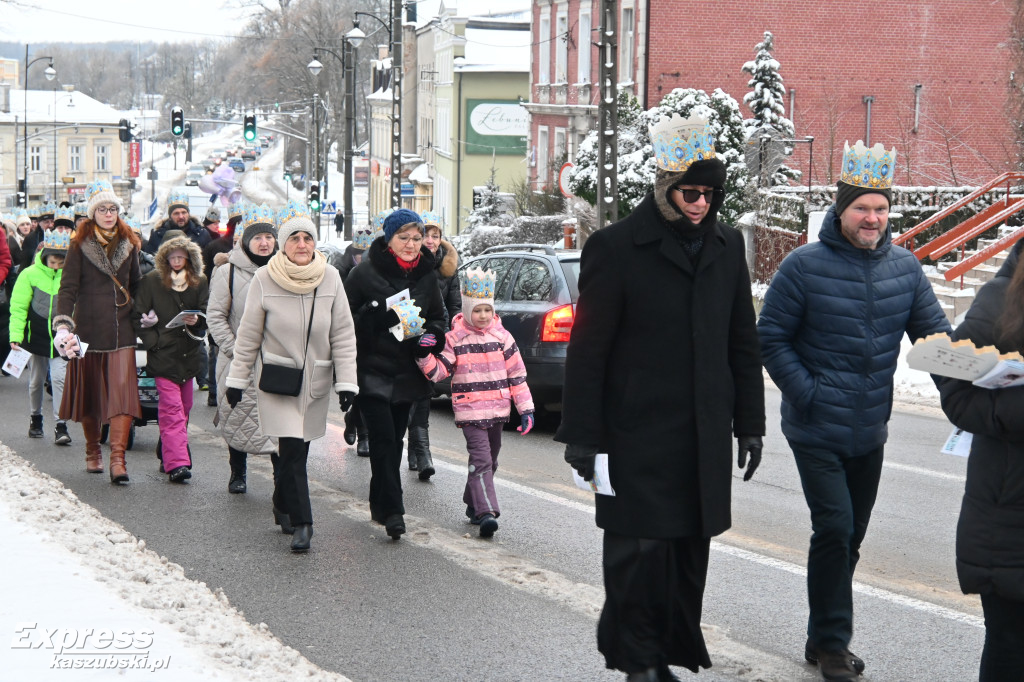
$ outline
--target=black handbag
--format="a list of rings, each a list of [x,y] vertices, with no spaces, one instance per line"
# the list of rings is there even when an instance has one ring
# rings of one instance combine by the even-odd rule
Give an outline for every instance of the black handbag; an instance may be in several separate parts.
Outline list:
[[[315,308],[316,289],[314,289],[309,324],[307,331],[307,337],[304,350],[302,367],[296,368],[264,363],[262,367],[258,388],[266,393],[296,397],[300,395],[303,382],[305,360],[309,342]]]

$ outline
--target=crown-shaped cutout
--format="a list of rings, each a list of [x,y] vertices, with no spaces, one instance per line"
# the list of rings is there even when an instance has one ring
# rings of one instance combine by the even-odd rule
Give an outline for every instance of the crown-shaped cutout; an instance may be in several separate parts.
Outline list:
[[[418,337],[423,333],[424,327],[426,321],[420,316],[421,308],[417,306],[409,299],[403,299],[391,307],[399,317],[401,328],[402,340]],[[398,337],[397,329],[394,336]]]
[[[62,230],[46,230],[44,234],[43,250],[67,251],[70,244],[70,233]]]
[[[189,207],[189,199],[187,194],[182,191],[170,191],[167,202],[168,206],[180,206]]]
[[[93,197],[102,192],[113,192],[113,188],[110,182],[105,180],[97,180],[88,184],[86,188],[86,196],[91,200]]]
[[[490,270],[484,270],[480,268],[473,268],[465,271],[461,278],[461,291],[462,295],[470,298],[487,299],[493,299],[496,286],[496,274]]]
[[[387,217],[396,210],[393,208],[389,208],[380,211],[373,219],[373,224],[376,230],[382,230],[384,222]]]
[[[49,201],[41,205],[40,211],[40,215],[49,215],[54,216],[57,209],[57,205],[52,201]]]
[[[374,230],[369,227],[357,229],[353,234],[353,239],[352,243],[354,247],[361,250],[365,250],[369,248],[374,238]]]
[[[869,149],[864,145],[862,140],[858,140],[852,149],[847,141],[844,145],[844,151],[841,170],[840,181],[853,186],[876,189],[891,189],[893,180],[896,155],[896,149],[886,150],[881,143],[877,143]]]
[[[304,217],[311,220],[309,209],[305,203],[294,200],[290,200],[278,213],[278,225],[282,227],[286,221],[299,217]]]
[[[73,207],[67,206],[69,207],[57,207],[54,216],[54,221],[64,220],[73,223],[75,218]]]
[[[130,229],[137,233],[141,235],[141,223],[139,219],[133,215],[129,217],[126,221]]]
[[[244,209],[242,220],[242,230],[236,230],[236,233],[240,233],[250,226],[257,224],[275,225],[275,215],[273,210],[266,204],[257,205],[255,204],[247,204]]]
[[[24,208],[18,208],[14,213],[14,218],[16,222],[19,218],[23,216],[28,217],[28,211]]]
[[[430,226],[435,226],[443,232],[443,221],[440,215],[432,211],[427,211],[420,214],[421,221],[425,227]]]
[[[716,157],[714,136],[708,120],[695,115],[684,118],[675,113],[671,118],[662,118],[649,130],[657,168],[674,172],[684,172],[695,162]]]
[[[230,204],[228,211],[229,220],[236,217],[242,217],[244,213],[245,207],[245,203],[241,201],[237,201]]]

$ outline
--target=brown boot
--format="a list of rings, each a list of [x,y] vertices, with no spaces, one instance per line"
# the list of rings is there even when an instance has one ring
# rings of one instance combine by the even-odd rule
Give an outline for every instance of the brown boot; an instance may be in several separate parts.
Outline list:
[[[87,418],[83,418],[81,422],[86,442],[86,471],[90,473],[103,473],[102,450],[100,443],[101,433],[100,426],[95,419]]]
[[[130,480],[126,471],[125,452],[133,420],[131,415],[123,414],[110,418],[109,439],[111,449],[110,460],[110,478],[112,483],[126,483]]]

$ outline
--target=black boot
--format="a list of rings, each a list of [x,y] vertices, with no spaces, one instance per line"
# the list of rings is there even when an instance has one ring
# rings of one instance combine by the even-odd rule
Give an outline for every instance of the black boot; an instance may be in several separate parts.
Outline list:
[[[416,468],[419,472],[419,480],[423,481],[427,481],[435,472],[432,462],[432,458],[429,446],[429,435],[427,427],[419,426],[409,427],[409,446],[410,460],[414,455],[417,460],[417,466]],[[410,465],[410,469],[414,468]]]
[[[277,452],[272,452],[270,456],[273,469],[274,490],[272,495],[273,513],[276,525],[280,526],[282,534],[293,534],[295,530],[291,523],[289,515],[280,510],[281,505],[279,491],[279,477],[280,457]]]
[[[298,553],[309,551],[310,545],[310,540],[313,533],[311,524],[299,524],[295,526],[293,538],[291,544],[291,551]]]
[[[40,413],[39,415],[30,415],[30,425],[28,435],[31,438],[43,438],[43,417]]]
[[[369,457],[370,455],[368,431],[364,428],[360,427],[357,431],[357,436],[358,440],[357,445],[357,455],[361,457]]]
[[[660,679],[657,667],[651,667],[646,670],[627,674],[626,682],[659,682]]]
[[[408,468],[411,471],[417,471],[419,459],[411,433],[412,429],[410,427],[410,432],[408,440],[407,450]]]
[[[353,408],[346,412],[344,417],[345,427],[343,434],[346,444],[353,445],[356,443],[357,435],[357,428],[354,417],[355,409]]]
[[[229,461],[231,472],[228,487],[229,492],[236,494],[245,493],[247,489],[246,482],[246,473],[247,453],[233,448],[229,447]]]
[[[399,514],[394,514],[387,517],[384,524],[387,535],[394,540],[398,540],[402,534],[406,533],[406,529],[403,516]]]

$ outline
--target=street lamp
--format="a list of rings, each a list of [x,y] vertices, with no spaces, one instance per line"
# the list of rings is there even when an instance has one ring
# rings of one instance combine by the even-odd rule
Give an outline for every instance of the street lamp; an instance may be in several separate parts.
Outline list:
[[[318,56],[319,51],[327,52],[341,61],[344,81],[344,91],[345,125],[343,133],[344,173],[343,199],[344,221],[344,238],[350,239],[352,232],[353,210],[353,199],[352,138],[354,131],[354,86],[353,73],[354,69],[352,47],[349,43],[343,42],[341,55],[326,47],[316,47],[313,60],[306,66],[312,74],[317,77],[324,65],[319,61]]]
[[[50,56],[40,56],[29,62],[29,45],[26,44],[24,75],[24,93],[23,148],[24,160],[22,184],[22,190],[24,194],[24,204],[27,208],[28,200],[28,156],[29,152],[28,145],[28,135],[27,131],[28,125],[27,97],[28,87],[28,72],[30,67],[37,62],[44,60],[49,60],[48,66],[44,71],[44,75],[48,81],[53,81],[57,74],[53,66],[53,58]]]

